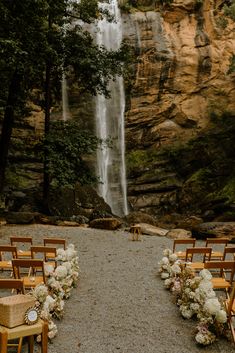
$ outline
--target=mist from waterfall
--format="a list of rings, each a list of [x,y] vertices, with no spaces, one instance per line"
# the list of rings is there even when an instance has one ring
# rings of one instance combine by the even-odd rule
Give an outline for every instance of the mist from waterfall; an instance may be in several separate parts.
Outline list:
[[[113,143],[111,148],[104,148],[97,152],[97,174],[100,178],[101,182],[98,187],[98,192],[110,206],[114,214],[121,216],[128,214],[126,177],[125,160],[125,139],[124,122],[125,102],[124,83],[122,77],[117,77],[116,81],[110,83],[109,87],[111,94],[111,98],[107,99],[103,95],[98,95],[96,99],[96,132],[98,137],[104,140],[111,138]],[[108,49],[116,50],[120,47],[122,39],[122,24],[120,11],[118,7],[118,0],[109,0],[111,2],[102,4],[115,19],[111,23],[103,19],[98,22],[98,30],[96,36],[97,44],[105,46]]]

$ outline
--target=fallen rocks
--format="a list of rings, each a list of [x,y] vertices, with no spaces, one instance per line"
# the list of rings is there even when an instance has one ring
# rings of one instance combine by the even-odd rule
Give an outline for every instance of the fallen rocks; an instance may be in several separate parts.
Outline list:
[[[165,236],[168,232],[169,230],[164,229],[159,227],[156,227],[146,223],[138,223],[138,224],[141,228],[141,230],[142,234],[154,236]]]
[[[90,222],[90,227],[99,229],[114,230],[115,230],[121,226],[121,221],[116,218],[97,218],[99,219],[95,219]]]
[[[183,229],[178,228],[180,229],[174,228],[176,229],[172,229],[168,231],[166,235],[167,237],[175,239],[180,238],[191,238],[192,236],[192,235],[191,231]]]

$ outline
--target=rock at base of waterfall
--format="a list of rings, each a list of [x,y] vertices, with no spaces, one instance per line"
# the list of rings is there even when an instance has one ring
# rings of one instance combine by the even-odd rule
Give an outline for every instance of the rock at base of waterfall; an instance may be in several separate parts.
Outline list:
[[[166,235],[167,237],[175,239],[180,238],[191,238],[192,236],[192,235],[191,231],[183,229],[178,228],[178,229],[176,228],[174,229],[172,229],[168,231]]]
[[[219,238],[222,237],[227,237],[231,239],[235,237],[235,222],[204,222],[194,227],[192,231],[194,236],[197,238],[204,239],[211,237]]]
[[[141,230],[142,234],[154,236],[165,236],[169,231],[169,230],[153,226],[149,224],[145,223],[140,223],[138,224],[141,228]]]
[[[121,226],[121,221],[115,218],[97,218],[99,219],[95,219],[90,222],[90,227],[93,228],[102,229],[111,230],[115,230]]]

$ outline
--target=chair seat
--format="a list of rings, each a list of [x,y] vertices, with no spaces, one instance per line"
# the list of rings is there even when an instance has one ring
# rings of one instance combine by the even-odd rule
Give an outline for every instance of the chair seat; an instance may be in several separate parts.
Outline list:
[[[9,328],[2,326],[0,326],[0,352],[3,353],[7,353],[7,350],[8,340],[18,339],[18,338],[22,341],[23,337],[28,337],[29,339],[29,353],[33,353],[33,347],[34,335],[42,334],[42,342],[41,349],[42,353],[47,353],[48,351],[48,324],[47,322],[40,319],[36,324],[32,325],[28,325],[24,324],[16,327],[14,328]]]
[[[10,261],[0,261],[0,268],[3,269],[12,269],[12,262]]]
[[[13,328],[9,328],[2,326],[0,326],[0,332],[3,333],[3,332],[7,332],[8,338],[9,340],[16,339],[16,338],[29,336],[39,334],[42,332],[42,328],[43,322],[44,321],[40,320],[36,323],[37,324],[31,325],[24,324]]]
[[[223,253],[219,251],[212,251],[211,256],[211,260],[215,258],[222,259],[223,257]]]
[[[21,257],[23,258],[28,257],[26,258],[31,258],[31,251],[28,251],[18,250],[17,253],[18,258],[22,258]]]
[[[212,278],[211,281],[213,285],[213,288],[218,289],[227,289],[231,287],[231,285],[228,281],[221,277],[217,277],[219,278]]]
[[[32,276],[28,277],[23,277],[22,280],[23,278],[24,287],[27,288],[35,287],[39,284],[44,284],[43,276]]]
[[[197,269],[200,270],[204,269],[204,263],[202,262],[194,262],[186,265],[193,269]]]

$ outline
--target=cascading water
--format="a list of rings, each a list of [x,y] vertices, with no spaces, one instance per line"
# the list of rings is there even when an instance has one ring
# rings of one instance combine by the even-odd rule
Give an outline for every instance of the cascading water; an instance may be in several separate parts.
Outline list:
[[[128,214],[126,183],[125,154],[124,123],[125,99],[123,78],[118,76],[115,82],[111,82],[109,87],[111,94],[111,98],[105,99],[103,95],[98,95],[96,99],[96,124],[97,136],[104,140],[111,138],[113,143],[111,148],[104,148],[97,153],[97,174],[102,181],[99,185],[98,192],[110,206],[114,214],[121,216]],[[122,38],[122,24],[120,11],[118,7],[118,0],[110,0],[110,2],[102,4],[114,18],[114,21],[110,23],[104,19],[98,22],[98,30],[96,36],[97,44],[105,46],[107,49],[118,50],[121,44]]]

